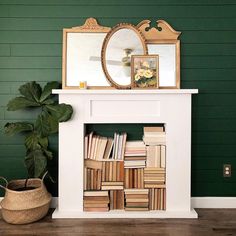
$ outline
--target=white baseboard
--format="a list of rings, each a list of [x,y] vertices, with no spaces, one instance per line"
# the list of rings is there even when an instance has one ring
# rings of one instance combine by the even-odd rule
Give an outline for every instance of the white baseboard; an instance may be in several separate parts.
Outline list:
[[[192,197],[191,199],[192,207],[195,208],[236,208],[236,197]],[[58,201],[58,197],[53,197],[52,200],[51,204],[51,208],[56,208],[57,206]],[[4,197],[0,197],[0,202],[3,198]]]
[[[51,202],[51,206],[49,207],[53,208],[57,208],[58,202],[58,197],[53,197]]]
[[[236,197],[192,197],[191,199],[192,207],[195,208],[236,208]]]

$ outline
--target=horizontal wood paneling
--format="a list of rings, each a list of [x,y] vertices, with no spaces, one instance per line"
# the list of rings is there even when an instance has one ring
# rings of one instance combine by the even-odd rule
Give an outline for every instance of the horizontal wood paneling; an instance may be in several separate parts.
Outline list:
[[[17,88],[23,83],[34,80],[43,85],[48,81],[61,80],[62,28],[82,25],[86,17],[97,17],[101,24],[111,26],[121,22],[129,22],[137,25],[142,19],[151,19],[153,27],[156,19],[163,19],[170,23],[176,30],[182,31],[181,40],[181,88],[200,88],[200,94],[193,97],[192,167],[192,196],[236,196],[234,168],[236,164],[236,77],[236,0],[150,0],[146,1],[132,0],[33,0],[0,0],[0,122],[1,128],[7,122],[19,120],[31,120],[37,114],[37,110],[31,114],[26,112],[10,112],[6,110],[6,105],[9,100],[19,93]],[[4,175],[9,178],[18,178],[26,175],[23,163],[23,158],[25,154],[24,145],[24,137],[20,135],[13,137],[6,137],[0,129],[0,175]],[[128,125],[125,129],[131,134],[130,138],[141,137],[143,132],[140,126]],[[222,167],[224,163],[232,164],[233,174],[231,179],[222,178]],[[56,151],[58,141],[55,135],[51,140],[51,144]],[[113,133],[114,127],[108,126],[105,134]],[[56,176],[57,158],[55,158],[53,175]],[[91,126],[91,129],[104,130],[104,127]],[[124,127],[117,125],[115,129],[122,130]],[[56,196],[57,192],[54,184],[53,188]]]
[[[70,28],[72,26],[81,25],[85,21],[86,17],[80,17],[76,17],[66,18],[61,17],[59,18],[40,18],[42,17],[35,18],[3,18],[5,17],[0,18],[0,29],[3,30],[26,30],[24,31],[39,30],[43,31],[47,30],[60,31],[62,27],[66,28]],[[218,18],[217,21],[213,18],[191,18],[187,20],[185,18],[165,17],[165,20],[169,22],[173,27],[177,26],[181,28],[181,30],[189,31],[208,30],[216,30],[222,29],[223,31],[230,30],[235,30],[236,22],[235,18]],[[141,22],[145,17],[136,17],[132,18],[128,17],[120,17],[114,16],[112,17],[103,18],[99,21],[102,25],[113,26],[121,22],[128,21],[133,24],[137,24],[137,22]],[[149,17],[149,19],[153,21],[153,25],[157,18],[155,17]]]
[[[215,5],[213,10],[213,7],[209,5],[197,5],[193,6],[187,5],[185,7],[177,5],[173,6],[169,5],[169,6],[156,5],[157,7],[146,5],[135,5],[135,9],[133,5],[123,6],[125,5],[103,5],[97,4],[92,7],[84,5],[76,6],[75,4],[73,7],[64,5],[64,6],[55,5],[39,6],[26,5],[22,6],[18,5],[11,5],[9,11],[10,17],[47,17],[51,18],[64,17],[74,17],[78,16],[78,11],[80,17],[89,17],[91,16],[99,18],[108,17],[112,17],[114,14],[114,12],[118,12],[120,17],[127,17],[131,18],[136,17],[144,17],[144,10],[148,13],[149,17],[156,17],[157,15],[160,17],[179,17],[184,18],[199,17],[197,18],[205,17],[210,18],[225,17],[227,11],[227,17],[235,17],[235,10],[232,6],[228,5]]]
[[[62,0],[38,0],[34,1],[30,0],[10,0],[12,1],[6,0],[0,0],[0,4],[15,5],[74,5],[80,5],[93,6],[99,4],[99,5],[129,5],[133,6],[140,5],[144,6],[149,5],[155,5],[153,6],[160,5],[170,6],[175,5],[208,5],[212,6],[217,5],[235,5],[235,1],[233,0],[198,0],[199,1],[191,0],[181,0],[177,1],[169,0],[150,0],[146,2],[134,0],[118,0],[120,1],[112,0],[100,0],[98,4],[98,1],[96,0],[89,0],[91,1],[83,0],[66,0],[68,1]]]
[[[7,30],[2,30],[1,33],[0,43],[56,43],[61,43],[62,41],[62,32],[60,31],[41,31],[35,30],[29,31],[27,30],[23,31],[17,30],[13,31]],[[234,44],[236,43],[236,39],[234,37],[235,31],[231,30],[232,31],[225,31],[224,30],[222,34],[219,34],[219,31],[208,31],[201,30],[197,31],[185,31],[185,35],[184,33],[181,37],[181,39],[183,43],[206,44],[211,44],[209,43],[218,44],[222,43],[226,44],[228,43],[230,44]]]
[[[233,144],[226,145],[218,144],[210,144],[212,145],[206,144],[199,144],[195,145],[192,145],[192,154],[193,158],[203,157],[206,158],[212,158],[214,161],[214,158],[219,157],[223,158],[226,157],[232,157],[236,158],[235,153],[235,145]],[[204,165],[204,161],[202,164]]]
[[[193,119],[193,128],[192,126],[193,131],[206,131],[209,133],[213,132],[211,131],[215,131],[230,132],[236,132],[236,130],[235,119],[233,118],[218,119],[216,118],[208,119],[210,118],[200,118],[198,117]]]
[[[206,174],[208,170],[218,170],[222,178],[223,170],[223,164],[229,163],[233,165],[231,166],[235,166],[236,164],[236,158],[234,157],[228,157],[222,156],[224,157],[213,157],[215,158],[207,157],[193,157],[192,160],[192,170],[194,171],[205,170]],[[233,171],[233,175],[235,178],[235,175]],[[197,179],[194,181],[198,181]]]
[[[29,69],[34,68],[38,69],[37,68],[43,69],[54,68],[54,69],[61,68],[61,64],[62,62],[61,57],[25,57],[23,61],[22,58],[23,57],[0,57],[0,68],[6,69],[8,68],[12,68],[16,69],[21,68],[27,68]]]
[[[0,57],[3,56],[10,56],[10,44],[1,44],[0,47]]]
[[[54,69],[56,68],[45,69],[39,68],[41,69],[14,69],[10,68],[12,69],[0,69],[0,81],[11,82],[15,82],[19,81],[26,82],[34,80],[37,81],[53,81],[57,80],[57,81],[61,80],[61,69]]]

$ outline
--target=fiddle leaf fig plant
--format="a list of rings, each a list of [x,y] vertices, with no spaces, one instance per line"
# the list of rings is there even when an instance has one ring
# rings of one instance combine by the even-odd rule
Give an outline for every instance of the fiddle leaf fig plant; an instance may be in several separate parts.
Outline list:
[[[53,153],[49,149],[49,136],[58,132],[58,123],[67,121],[71,118],[73,111],[72,106],[65,104],[58,104],[57,97],[51,93],[52,89],[56,89],[60,87],[60,83],[56,82],[49,82],[43,88],[37,83],[33,81],[20,86],[19,91],[21,96],[11,99],[7,105],[7,111],[14,111],[24,109],[27,111],[31,111],[35,109],[39,109],[39,113],[34,122],[26,122],[28,121],[21,122],[7,123],[4,128],[7,135],[13,135],[21,133],[25,136],[25,142],[26,154],[24,162],[28,172],[29,177],[41,177],[47,170],[47,162],[53,158]]]

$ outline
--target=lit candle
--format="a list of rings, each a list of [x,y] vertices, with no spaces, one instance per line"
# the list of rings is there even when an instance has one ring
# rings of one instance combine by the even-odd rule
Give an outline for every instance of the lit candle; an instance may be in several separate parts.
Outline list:
[[[85,81],[80,81],[79,84],[80,89],[87,89],[87,82]]]

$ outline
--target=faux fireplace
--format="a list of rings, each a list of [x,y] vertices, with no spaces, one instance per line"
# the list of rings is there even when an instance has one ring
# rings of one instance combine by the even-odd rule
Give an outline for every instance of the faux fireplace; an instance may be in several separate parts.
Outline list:
[[[60,124],[59,129],[59,190],[58,205],[53,214],[53,218],[197,218],[197,213],[191,207],[191,96],[198,93],[198,89],[160,90],[109,90],[53,90],[53,94],[59,94],[59,102],[73,105],[74,113],[73,117],[70,121]],[[166,145],[168,150],[166,154],[166,211],[130,212],[120,210],[105,212],[83,212],[84,144],[85,124],[98,124],[121,123],[155,123],[165,124],[166,128]]]

